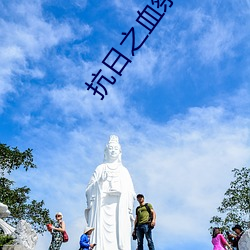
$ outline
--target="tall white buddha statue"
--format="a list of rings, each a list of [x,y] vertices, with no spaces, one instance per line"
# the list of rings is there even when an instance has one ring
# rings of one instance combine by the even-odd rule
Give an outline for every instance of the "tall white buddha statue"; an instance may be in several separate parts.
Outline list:
[[[98,166],[95,170],[86,189],[87,208],[85,211],[85,215],[88,226],[95,228],[91,236],[91,242],[97,244],[95,248],[97,250],[102,250],[106,249],[113,250],[131,250],[131,230],[133,223],[133,206],[135,198],[136,197],[133,185],[132,180],[128,171],[123,165],[121,159],[121,148],[118,137],[112,134],[108,143],[105,148],[104,155],[104,163]]]

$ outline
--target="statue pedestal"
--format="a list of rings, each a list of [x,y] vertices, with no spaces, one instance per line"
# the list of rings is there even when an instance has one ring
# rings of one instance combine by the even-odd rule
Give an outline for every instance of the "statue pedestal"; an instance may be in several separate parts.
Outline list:
[[[242,250],[249,250],[250,248],[250,229],[249,229],[245,231],[241,237],[238,244],[239,245],[239,249]]]
[[[6,245],[1,248],[3,250],[26,250],[24,246],[18,245]]]

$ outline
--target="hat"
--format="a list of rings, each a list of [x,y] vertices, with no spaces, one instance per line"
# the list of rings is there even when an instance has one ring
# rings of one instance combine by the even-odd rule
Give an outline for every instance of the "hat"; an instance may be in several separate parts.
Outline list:
[[[144,195],[142,194],[137,194],[137,198],[141,197],[144,198]]]
[[[55,216],[60,215],[63,217],[63,214],[61,212],[57,212],[55,215]]]
[[[86,227],[84,231],[84,235],[85,234],[90,231],[93,231],[95,229],[92,227]]]
[[[243,231],[241,226],[240,225],[236,225],[232,228],[233,232],[235,229],[240,229],[238,230]]]

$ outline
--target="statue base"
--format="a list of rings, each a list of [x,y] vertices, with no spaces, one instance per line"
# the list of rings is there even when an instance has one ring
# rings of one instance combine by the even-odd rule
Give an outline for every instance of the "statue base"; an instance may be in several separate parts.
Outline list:
[[[20,245],[7,245],[0,247],[0,249],[5,250],[26,250],[26,248],[24,246]]]

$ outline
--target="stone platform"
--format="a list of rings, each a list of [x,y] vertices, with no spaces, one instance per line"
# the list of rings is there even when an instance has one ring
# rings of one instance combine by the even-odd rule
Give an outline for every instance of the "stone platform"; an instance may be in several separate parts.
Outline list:
[[[24,247],[20,245],[6,245],[2,247],[0,247],[0,249],[5,250],[26,250],[25,247]]]

